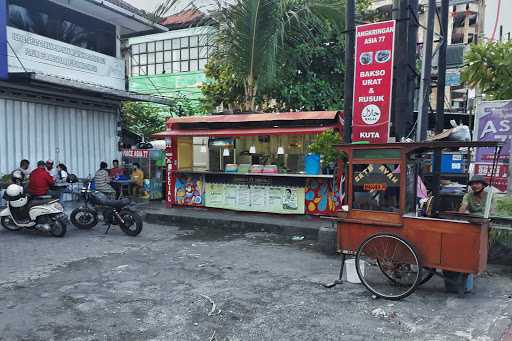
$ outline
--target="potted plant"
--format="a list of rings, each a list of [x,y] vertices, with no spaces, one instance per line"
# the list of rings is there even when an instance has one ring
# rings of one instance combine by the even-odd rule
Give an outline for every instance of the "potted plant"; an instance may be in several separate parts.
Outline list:
[[[344,157],[344,153],[341,152],[336,149],[335,145],[342,143],[341,135],[337,132],[331,129],[316,136],[313,142],[308,147],[308,152],[317,154],[321,156],[321,163],[324,174],[333,174],[336,163],[337,160]]]

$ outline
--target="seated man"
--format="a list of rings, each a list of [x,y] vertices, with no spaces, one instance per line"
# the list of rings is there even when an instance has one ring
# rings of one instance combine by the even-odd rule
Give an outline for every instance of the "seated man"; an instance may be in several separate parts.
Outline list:
[[[48,194],[50,187],[54,185],[54,180],[52,176],[47,172],[46,165],[44,161],[39,161],[35,170],[31,172],[30,176],[28,190],[29,188],[29,193],[33,196],[43,196]]]
[[[115,198],[115,190],[110,186],[111,179],[108,172],[107,168],[108,166],[106,162],[100,162],[100,168],[95,174],[94,178],[96,191],[103,193],[109,198]]]
[[[472,191],[464,195],[461,207],[460,206],[459,212],[464,213],[468,213],[478,215],[482,215],[484,214],[487,198],[487,193],[484,189],[488,186],[488,184],[484,177],[479,175],[474,175],[468,183]]]

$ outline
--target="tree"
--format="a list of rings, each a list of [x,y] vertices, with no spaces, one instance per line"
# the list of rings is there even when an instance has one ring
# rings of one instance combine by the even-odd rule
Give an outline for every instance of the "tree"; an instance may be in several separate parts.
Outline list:
[[[269,111],[318,110],[334,110],[343,107],[344,51],[344,2],[325,1],[316,1],[312,9],[306,1],[298,1],[294,3],[304,3],[309,14],[298,20],[294,19],[287,21],[286,30],[281,42],[282,46],[275,60],[275,78],[264,87],[259,87],[254,100],[259,110]],[[206,110],[210,111],[221,104],[230,109],[240,108],[245,109],[244,79],[235,71],[231,59],[225,58],[225,54],[216,54],[210,58],[205,71],[209,82],[202,86]],[[373,21],[378,17],[378,13],[367,10],[373,0],[361,0],[357,2],[358,13],[360,13],[359,21]],[[337,11],[330,11],[334,6]]]
[[[154,104],[141,102],[124,102],[122,106],[122,118],[124,126],[131,131],[146,138],[150,138],[153,134],[165,130],[165,125],[166,117],[162,113],[162,109]]]
[[[337,0],[318,0],[314,1],[304,0],[239,0],[235,4],[224,7],[220,6],[211,16],[211,24],[219,28],[215,38],[216,51],[213,60],[219,63],[218,67],[211,67],[210,70],[226,80],[234,79],[237,87],[243,87],[243,100],[240,104],[243,110],[252,111],[256,109],[257,97],[260,91],[271,88],[274,84],[279,64],[279,58],[287,47],[287,42],[292,40],[307,41],[312,29],[310,19],[321,18],[335,25],[342,25],[343,21],[342,3]],[[315,30],[324,30],[322,25]],[[206,86],[207,90],[216,90]]]
[[[275,106],[271,109],[282,111],[307,110],[335,110],[343,107],[344,68],[343,59],[344,55],[343,42],[335,28],[330,30],[312,31],[312,39],[303,42],[290,41],[287,48],[280,57],[283,62],[278,69],[278,75],[269,95],[275,102]],[[324,22],[319,22],[318,25],[329,25]]]
[[[477,45],[472,45],[470,50],[465,57],[465,66],[462,72],[462,80],[469,86],[473,88],[477,88],[490,99],[499,100],[512,99],[512,42],[502,43],[489,42]]]

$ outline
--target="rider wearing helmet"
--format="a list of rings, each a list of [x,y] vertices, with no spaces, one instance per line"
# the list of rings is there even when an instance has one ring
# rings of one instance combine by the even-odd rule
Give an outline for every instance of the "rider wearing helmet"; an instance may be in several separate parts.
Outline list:
[[[486,179],[480,175],[474,175],[468,183],[472,191],[464,195],[461,207],[460,206],[459,212],[464,213],[468,213],[472,214],[483,215],[485,209],[487,197],[487,193],[484,189],[488,186]]]
[[[25,174],[21,170],[17,169],[11,173],[11,180],[12,184],[16,184],[17,185],[22,186],[25,180]]]

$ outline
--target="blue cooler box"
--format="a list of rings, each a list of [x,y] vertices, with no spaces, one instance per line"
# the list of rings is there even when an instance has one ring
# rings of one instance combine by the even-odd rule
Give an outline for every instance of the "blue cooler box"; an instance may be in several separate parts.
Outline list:
[[[441,168],[441,172],[444,173],[463,173],[464,171],[464,158],[462,154],[443,154],[442,157]]]

